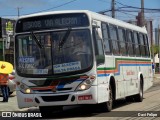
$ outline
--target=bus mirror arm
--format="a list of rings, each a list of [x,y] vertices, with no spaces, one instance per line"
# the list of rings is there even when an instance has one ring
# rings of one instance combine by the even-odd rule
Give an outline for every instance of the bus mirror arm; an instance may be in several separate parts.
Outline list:
[[[93,25],[92,24],[93,28],[97,29],[101,27],[97,25]]]

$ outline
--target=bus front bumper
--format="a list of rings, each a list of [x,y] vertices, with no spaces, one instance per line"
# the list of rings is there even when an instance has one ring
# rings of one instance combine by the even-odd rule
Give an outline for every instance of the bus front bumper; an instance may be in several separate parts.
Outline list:
[[[96,104],[97,102],[97,86],[92,86],[90,89],[82,91],[71,92],[63,93],[44,94],[25,94],[20,91],[17,91],[17,99],[19,108],[25,108],[37,106],[62,106],[71,105],[88,104]]]

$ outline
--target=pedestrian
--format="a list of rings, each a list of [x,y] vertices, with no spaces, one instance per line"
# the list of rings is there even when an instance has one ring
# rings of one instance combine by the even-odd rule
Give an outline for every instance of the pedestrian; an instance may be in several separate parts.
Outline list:
[[[0,73],[0,82],[1,90],[3,97],[3,101],[1,102],[8,102],[9,93],[8,88],[8,74],[4,74]]]
[[[155,66],[153,62],[152,64],[152,71],[154,75],[155,73]]]
[[[8,102],[9,94],[8,86],[9,74],[10,73],[13,71],[13,67],[12,64],[11,64],[7,62],[0,61],[0,84],[1,90],[3,97],[3,101],[1,102]]]

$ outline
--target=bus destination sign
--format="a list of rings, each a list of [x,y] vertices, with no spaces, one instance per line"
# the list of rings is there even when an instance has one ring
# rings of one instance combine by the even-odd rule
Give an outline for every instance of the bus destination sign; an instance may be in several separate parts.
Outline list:
[[[17,32],[26,32],[38,30],[53,29],[61,28],[72,27],[82,27],[87,26],[89,25],[89,21],[87,15],[83,13],[74,13],[70,14],[65,14],[53,15],[49,15],[34,17],[21,19],[17,22],[16,31]]]

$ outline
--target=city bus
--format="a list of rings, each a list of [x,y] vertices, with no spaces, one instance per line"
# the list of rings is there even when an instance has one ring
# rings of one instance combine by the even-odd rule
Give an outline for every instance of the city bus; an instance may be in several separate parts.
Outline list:
[[[68,10],[66,11],[55,11],[38,13],[24,16],[18,18],[15,28],[15,57],[16,79],[17,87],[16,94],[19,108],[26,108],[35,106],[39,107],[41,113],[45,114],[49,114],[53,111],[58,110],[63,110],[63,106],[74,105],[84,105],[99,106],[101,110],[107,111],[111,111],[115,100],[122,99],[131,99],[137,102],[143,102],[143,93],[153,85],[153,77],[151,63],[150,47],[145,27],[139,27],[110,17],[86,10]]]

